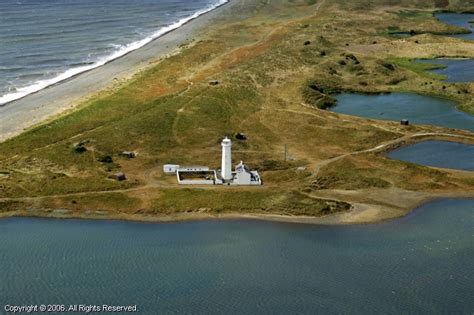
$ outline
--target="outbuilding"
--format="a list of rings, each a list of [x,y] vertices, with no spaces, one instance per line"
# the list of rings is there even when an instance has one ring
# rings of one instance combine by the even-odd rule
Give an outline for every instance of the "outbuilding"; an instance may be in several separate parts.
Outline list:
[[[167,164],[163,166],[163,172],[167,175],[175,175],[180,167],[180,165],[171,164]]]
[[[110,178],[118,181],[123,181],[127,179],[126,175],[122,172],[117,172],[119,173],[116,173],[110,176]]]
[[[245,140],[247,140],[247,136],[243,133],[240,132],[236,134],[235,137],[236,139],[244,141]]]
[[[124,151],[120,153],[120,156],[126,157],[130,159],[135,158],[137,154],[136,152],[128,151]]]

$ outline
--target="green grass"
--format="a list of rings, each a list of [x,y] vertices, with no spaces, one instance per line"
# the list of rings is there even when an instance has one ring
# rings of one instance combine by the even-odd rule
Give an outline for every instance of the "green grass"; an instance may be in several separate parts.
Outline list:
[[[320,109],[327,109],[335,105],[336,105],[336,99],[329,94],[325,94],[323,89],[319,88],[315,85],[311,79],[309,82],[302,87],[302,94],[304,102]]]
[[[72,196],[56,198],[46,198],[41,201],[41,206],[45,208],[57,208],[58,206],[73,210],[77,209],[84,210],[104,210],[122,212],[120,211],[129,212],[139,208],[141,203],[140,199],[136,198],[130,197],[122,193],[115,193],[92,194],[85,196]]]
[[[34,196],[120,189],[134,186],[133,180],[119,183],[106,179],[110,174],[120,170],[121,159],[117,155],[123,150],[138,150],[146,156],[144,163],[149,159],[161,158],[166,161],[187,162],[194,160],[194,156],[184,156],[181,152],[185,147],[203,149],[207,147],[217,147],[218,140],[223,134],[232,135],[241,130],[238,126],[239,122],[231,117],[246,117],[256,111],[259,98],[255,91],[244,86],[229,86],[190,91],[189,96],[162,97],[150,102],[139,102],[128,97],[118,101],[122,93],[135,93],[121,91],[114,95],[96,101],[81,110],[23,134],[0,145],[0,157],[5,158],[17,155],[25,158],[11,159],[1,164],[8,170],[21,170],[27,167],[29,173],[13,172],[7,183],[6,197]],[[73,144],[85,141],[86,152],[77,153]],[[115,163],[102,163],[98,161],[101,156],[111,156]],[[178,116],[177,111],[184,106],[185,111]],[[32,164],[32,159],[37,162]],[[175,135],[173,128],[177,130]]]
[[[347,203],[338,201],[324,200],[319,199],[310,197],[300,192],[295,191],[288,193],[285,197],[279,204],[275,205],[275,209],[280,209],[280,211],[286,214],[294,215],[317,216],[327,215],[350,210],[351,205]],[[270,211],[274,211],[273,209]]]
[[[0,213],[24,209],[27,207],[27,204],[23,202],[19,201],[0,201]]]
[[[17,175],[11,180],[3,182],[6,188],[3,192],[3,197],[16,198],[56,195],[86,192],[104,191],[129,188],[134,186],[134,183],[129,181],[125,182],[117,182],[106,178],[108,174],[93,175],[81,178],[51,173],[46,171],[36,175]]]
[[[431,70],[442,69],[446,67],[446,66],[438,64],[434,64],[416,63],[411,59],[407,58],[389,58],[386,62],[392,63],[399,66],[416,73],[424,77],[433,79],[442,80],[446,79],[446,76],[433,73],[429,72]]]
[[[265,191],[243,191],[234,189],[224,190],[194,189],[166,189],[161,192],[161,196],[153,202],[153,207],[158,213],[193,212],[205,209],[205,211],[221,212],[224,211],[236,212],[247,211],[259,211],[268,207],[272,204],[272,198],[277,196],[277,193]]]
[[[415,18],[424,19],[428,18],[433,17],[433,13],[428,11],[415,11],[407,10],[403,10],[399,12],[398,11],[398,16],[402,18]]]
[[[297,191],[282,192],[277,190],[245,191],[233,189],[225,190],[193,189],[166,189],[161,192],[160,198],[154,200],[153,207],[155,212],[170,214],[178,212],[198,212],[221,213],[225,212],[248,213],[276,213],[296,215],[307,215],[318,216],[326,214],[349,210],[350,206],[348,203],[324,200],[309,197]]]
[[[383,188],[396,187],[409,190],[439,190],[441,191],[447,187],[457,187],[471,183],[464,178],[457,178],[439,170],[415,164],[390,159],[386,157],[384,153],[369,153],[371,154],[358,155],[338,161],[321,170],[320,174],[309,188],[314,189],[345,189],[349,190],[365,188]]]
[[[323,168],[318,176],[313,182],[310,187],[313,189],[344,189],[349,190],[356,189],[379,188],[386,188],[391,187],[391,183],[386,180],[381,178],[382,172],[369,167],[363,167],[357,166],[354,162],[344,158],[343,160],[336,162],[325,168]]]

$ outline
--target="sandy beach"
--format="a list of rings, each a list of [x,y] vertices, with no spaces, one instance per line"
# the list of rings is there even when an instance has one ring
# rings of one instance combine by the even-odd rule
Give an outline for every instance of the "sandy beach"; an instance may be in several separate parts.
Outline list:
[[[77,106],[88,97],[131,77],[167,55],[175,53],[183,43],[195,38],[198,33],[211,24],[218,17],[241,1],[233,0],[215,9],[204,14],[182,26],[158,38],[147,45],[134,51],[103,66],[89,71],[13,102],[0,106],[0,142],[22,133],[26,129],[39,124]]]

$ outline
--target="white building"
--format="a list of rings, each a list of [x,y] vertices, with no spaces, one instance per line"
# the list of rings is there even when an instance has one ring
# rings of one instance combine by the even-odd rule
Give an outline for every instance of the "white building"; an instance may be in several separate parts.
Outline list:
[[[237,166],[236,165],[235,171],[233,174],[233,180],[232,184],[237,185],[262,185],[262,183],[259,175],[257,171],[250,171],[246,165],[241,161]]]
[[[171,164],[165,164],[163,167],[163,172],[167,175],[172,175],[176,174],[177,170],[181,167],[179,165]]]
[[[232,141],[227,137],[221,142],[222,149],[221,166],[221,170],[212,170],[205,166],[182,166],[171,164],[164,165],[163,169],[165,174],[173,175],[176,174],[178,183],[182,185],[248,185],[263,185],[260,176],[257,171],[251,171],[242,161],[235,167],[235,171],[232,171]]]

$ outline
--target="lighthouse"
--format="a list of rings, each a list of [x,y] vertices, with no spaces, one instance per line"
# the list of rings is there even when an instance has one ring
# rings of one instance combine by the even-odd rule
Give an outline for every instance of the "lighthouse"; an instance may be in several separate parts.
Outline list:
[[[250,186],[262,185],[262,180],[259,175],[258,171],[252,170],[246,165],[242,161],[236,166],[234,172],[232,169],[232,151],[231,153],[232,142],[227,136],[221,141],[222,151],[222,160],[221,169],[211,169],[206,166],[183,166],[172,164],[167,164],[162,167],[165,174],[171,175],[176,174],[179,185],[217,185]]]
[[[221,172],[221,176],[224,181],[228,181],[232,180],[233,176],[232,175],[232,165],[231,148],[232,144],[231,140],[226,137],[221,143],[222,147],[222,159]]]

